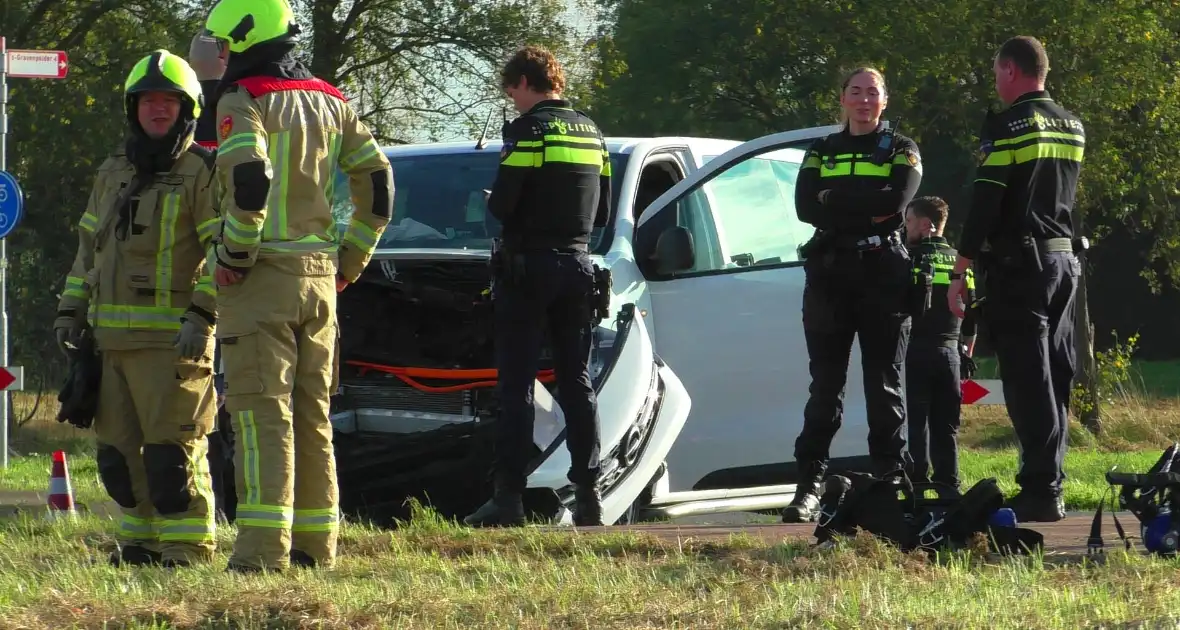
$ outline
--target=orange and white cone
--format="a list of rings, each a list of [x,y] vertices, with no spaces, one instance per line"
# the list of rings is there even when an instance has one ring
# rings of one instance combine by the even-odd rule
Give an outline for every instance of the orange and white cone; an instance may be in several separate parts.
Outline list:
[[[53,453],[51,474],[49,482],[48,510],[48,517],[53,518],[71,516],[75,515],[74,498],[64,451],[58,450]]]

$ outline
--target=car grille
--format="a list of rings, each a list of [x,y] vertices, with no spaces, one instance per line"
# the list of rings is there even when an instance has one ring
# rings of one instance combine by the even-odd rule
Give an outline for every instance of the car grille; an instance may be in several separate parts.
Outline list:
[[[466,391],[443,393],[434,393],[422,392],[395,379],[394,383],[344,383],[343,390],[347,407],[353,409],[383,409],[447,415],[470,415],[470,393]]]

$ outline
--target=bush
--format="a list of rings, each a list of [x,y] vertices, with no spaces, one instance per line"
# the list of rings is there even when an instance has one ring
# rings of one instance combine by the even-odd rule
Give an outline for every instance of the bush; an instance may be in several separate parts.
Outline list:
[[[1074,384],[1071,399],[1071,408],[1076,416],[1081,417],[1090,413],[1097,407],[1101,414],[1103,407],[1111,407],[1136,395],[1131,380],[1132,359],[1137,347],[1139,336],[1138,332],[1122,343],[1118,338],[1117,331],[1111,331],[1115,342],[1109,350],[1095,352],[1095,360],[1094,391],[1090,391],[1079,381]]]

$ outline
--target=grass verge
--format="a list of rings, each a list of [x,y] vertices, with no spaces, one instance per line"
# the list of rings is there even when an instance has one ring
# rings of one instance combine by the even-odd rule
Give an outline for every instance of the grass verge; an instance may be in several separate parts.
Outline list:
[[[641,534],[575,535],[526,529],[503,532],[465,532],[428,519],[392,533],[351,525],[342,532],[340,564],[331,571],[296,570],[286,575],[238,576],[224,573],[224,551],[213,566],[170,572],[160,569],[116,569],[105,565],[109,524],[84,518],[74,522],[20,520],[0,523],[0,628],[30,630],[77,628],[175,629],[380,628],[644,628],[995,627],[1075,628],[1168,617],[1180,604],[1180,567],[1176,563],[1113,552],[1102,565],[1082,561],[1056,562],[1050,557],[997,559],[967,552],[937,561],[897,552],[871,539],[861,538],[826,552],[798,540],[771,545],[738,536],[723,542],[663,541]],[[221,531],[222,549],[230,547],[232,528]]]

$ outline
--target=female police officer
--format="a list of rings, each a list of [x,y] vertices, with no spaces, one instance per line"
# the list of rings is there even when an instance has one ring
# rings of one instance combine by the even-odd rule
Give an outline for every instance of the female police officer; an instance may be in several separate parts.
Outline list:
[[[827,468],[830,444],[841,424],[845,383],[853,336],[859,335],[869,430],[869,451],[878,474],[902,467],[904,408],[901,389],[901,372],[910,332],[907,295],[911,264],[899,234],[905,207],[915,194],[921,179],[921,162],[915,142],[884,127],[880,119],[887,102],[885,79],[877,69],[860,67],[844,80],[840,99],[844,130],[817,141],[807,152],[796,187],[796,206],[799,219],[817,228],[817,234],[804,249],[806,280],[803,302],[803,321],[812,377],[811,394],[804,411],[804,425],[794,447],[799,476],[795,497],[782,514],[784,523],[812,521],[819,502],[817,487]]]

